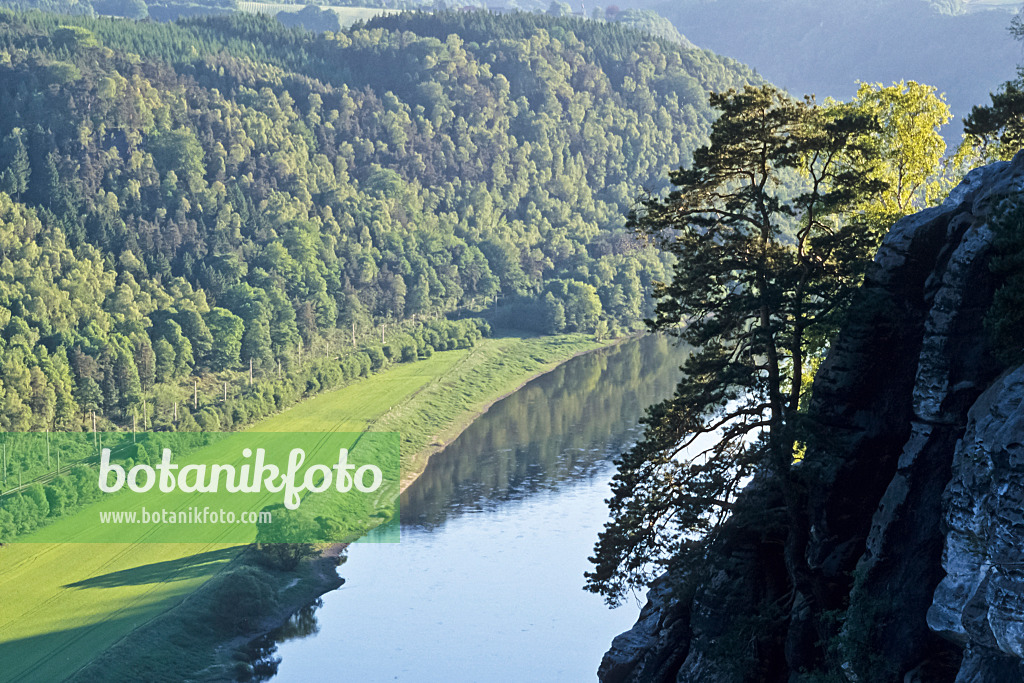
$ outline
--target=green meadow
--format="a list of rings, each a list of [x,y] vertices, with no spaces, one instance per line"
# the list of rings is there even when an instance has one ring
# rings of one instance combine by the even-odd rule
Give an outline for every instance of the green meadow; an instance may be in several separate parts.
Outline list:
[[[131,680],[131,672],[151,681],[161,671],[172,679],[177,670],[196,670],[213,661],[212,650],[218,638],[215,630],[185,633],[174,624],[195,608],[185,599],[222,571],[243,551],[244,544],[211,543],[13,544],[0,548],[0,633],[0,681],[54,681],[67,679],[121,640],[117,661],[126,667],[121,673],[104,664],[105,680]],[[482,410],[529,379],[576,354],[600,346],[589,336],[525,337],[511,336],[482,339],[475,348],[440,352],[425,360],[393,366],[378,374],[308,400],[251,427],[252,431],[275,432],[395,431],[400,433],[404,483],[412,480],[425,464],[427,456],[452,438]],[[134,640],[128,635],[145,625],[147,637]],[[174,608],[168,619],[157,619]],[[88,506],[75,516],[91,512]]]
[[[320,9],[335,12],[338,16],[342,27],[350,26],[360,21],[366,21],[376,16],[397,13],[398,10],[392,10],[380,8],[362,7],[348,7],[325,5],[319,5]],[[250,13],[273,14],[280,12],[297,12],[304,8],[306,4],[294,4],[255,2],[243,0],[237,3],[239,11]]]

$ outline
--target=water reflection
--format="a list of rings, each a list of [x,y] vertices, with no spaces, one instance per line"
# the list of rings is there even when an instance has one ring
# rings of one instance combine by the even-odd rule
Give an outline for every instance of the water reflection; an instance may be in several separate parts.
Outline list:
[[[506,502],[562,486],[566,482],[590,479],[610,459],[622,453],[635,441],[639,428],[636,424],[647,406],[670,395],[678,379],[683,353],[665,336],[651,336],[578,358],[537,379],[491,408],[443,451],[432,458],[423,474],[401,497],[402,526],[430,529],[461,513],[498,508]]]
[[[282,660],[277,654],[279,644],[292,640],[317,634],[320,629],[316,611],[323,605],[322,597],[317,599],[291,615],[286,623],[274,632],[250,642],[243,651],[251,666],[247,671],[239,671],[238,680],[253,683],[261,683],[271,680],[277,673]]]
[[[401,502],[402,543],[350,546],[351,560],[342,571],[346,586],[323,597],[324,609],[306,608],[264,646],[259,664],[277,681],[323,681],[323,667],[339,656],[351,681],[581,680],[591,677],[608,642],[636,619],[635,611],[607,611],[599,598],[581,590],[587,558],[608,511],[603,503],[614,468],[610,462],[634,442],[645,407],[672,394],[685,353],[664,337],[646,337],[574,359],[499,402],[428,463],[425,471],[406,491]]]

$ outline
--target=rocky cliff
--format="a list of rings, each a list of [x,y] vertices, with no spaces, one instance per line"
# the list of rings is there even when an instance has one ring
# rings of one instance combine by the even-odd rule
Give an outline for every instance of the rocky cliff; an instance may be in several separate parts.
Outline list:
[[[946,573],[936,590],[926,619],[931,629],[965,648],[959,681],[972,682],[1021,680],[1021,663],[1024,658],[1024,444],[1024,367],[999,378],[969,410],[967,428],[954,453],[951,479],[943,503],[947,531],[943,567]]]
[[[941,681],[1000,682],[1024,679],[1024,370],[1011,371],[993,360],[982,324],[996,286],[988,268],[992,235],[988,222],[1004,198],[1024,191],[1024,156],[973,171],[942,205],[898,221],[886,236],[850,314],[815,382],[810,412],[813,431],[798,479],[802,493],[798,510],[785,514],[769,483],[756,480],[746,489],[727,528],[698,566],[664,575],[652,588],[636,626],[615,640],[599,669],[602,682],[713,681]]]

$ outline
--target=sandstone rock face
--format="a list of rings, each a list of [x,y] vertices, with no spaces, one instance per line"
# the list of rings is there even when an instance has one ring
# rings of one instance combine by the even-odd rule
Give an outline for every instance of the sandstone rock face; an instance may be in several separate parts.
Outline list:
[[[1024,376],[1006,375],[993,385],[1003,368],[990,357],[982,322],[995,286],[987,266],[991,239],[987,218],[1003,199],[1024,189],[1024,154],[972,172],[942,205],[898,221],[886,236],[847,321],[815,381],[811,413],[816,428],[799,471],[804,493],[801,509],[781,523],[766,512],[778,507],[758,481],[740,499],[733,518],[691,581],[668,576],[653,589],[637,627],[616,639],[600,668],[603,681],[799,681],[804,672],[826,672],[850,681],[1022,681],[1018,663],[1024,651],[1024,418],[1020,415]]]
[[[681,607],[681,601],[672,598],[672,588],[664,577],[653,585],[648,595],[648,600],[633,628],[615,638],[610,653],[603,659],[599,672],[600,679],[609,683],[623,683],[627,681],[654,680],[665,679],[678,668],[679,663],[686,653],[685,648],[689,641],[688,614],[684,611],[676,616],[676,608]]]
[[[927,614],[928,625],[935,631],[969,649],[959,681],[986,681],[985,671],[998,667],[1005,678],[1009,669],[1020,680],[1020,663],[1024,656],[1024,444],[1024,366],[998,379],[970,409],[968,426],[953,455],[952,478],[945,491],[945,519],[948,529],[942,565],[947,574],[935,591],[933,603]]]

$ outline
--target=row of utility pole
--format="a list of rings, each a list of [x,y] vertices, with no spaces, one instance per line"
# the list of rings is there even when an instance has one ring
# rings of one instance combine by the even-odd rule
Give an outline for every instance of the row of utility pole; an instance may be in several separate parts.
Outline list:
[[[98,427],[96,411],[92,409],[90,413],[95,448],[97,453],[102,452],[102,439]],[[8,465],[7,444],[6,439],[2,445],[2,451],[3,485],[7,486],[8,472]],[[47,468],[49,472],[53,460],[50,447],[49,430],[45,431],[46,446]],[[142,401],[143,420],[142,431],[148,431],[149,427],[148,417],[148,401]],[[198,379],[193,379],[193,410],[198,412]],[[250,357],[248,371],[248,386],[252,387],[254,383],[254,361]],[[137,418],[137,412],[133,410],[132,421],[132,429],[133,443],[135,443],[138,429]],[[354,349],[357,345],[356,326],[354,320],[351,325],[351,342]],[[222,381],[222,399],[225,403],[228,399],[228,381]],[[380,326],[381,344],[385,344],[387,323],[383,321]],[[60,474],[61,469],[60,458],[60,449],[55,452],[56,462],[56,474]],[[174,401],[173,406],[173,421],[178,422],[178,407],[179,401]],[[282,364],[278,358],[276,372],[278,380],[282,378]],[[22,487],[22,472],[18,471],[18,487]]]
[[[7,486],[8,472],[8,466],[7,441],[5,437],[2,446],[2,475],[3,486]],[[48,428],[45,432],[45,439],[47,463],[48,472],[52,464],[49,433]],[[56,473],[59,474],[60,470],[60,452],[58,448],[56,453],[57,467]],[[22,478],[22,471],[18,471],[18,484],[17,488],[21,488],[23,483]]]

